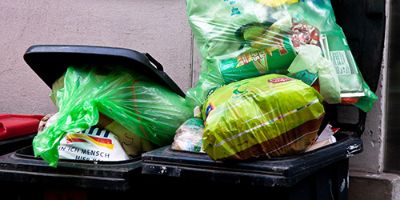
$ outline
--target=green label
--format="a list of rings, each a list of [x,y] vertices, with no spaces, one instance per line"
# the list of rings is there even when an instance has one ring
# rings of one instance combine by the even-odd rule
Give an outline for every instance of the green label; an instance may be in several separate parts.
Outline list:
[[[313,85],[318,78],[318,75],[310,72],[308,70],[304,70],[302,71],[301,71],[291,75],[292,78],[294,78],[298,79],[311,86],[312,85]]]
[[[232,58],[220,61],[219,66],[222,75],[225,82],[226,83],[237,81],[244,79],[258,76],[269,73],[285,73],[287,69],[291,63],[294,59],[296,55],[292,46],[287,38],[285,38],[280,45],[274,47],[270,47],[260,50],[251,52],[247,52],[240,55],[235,58]]]

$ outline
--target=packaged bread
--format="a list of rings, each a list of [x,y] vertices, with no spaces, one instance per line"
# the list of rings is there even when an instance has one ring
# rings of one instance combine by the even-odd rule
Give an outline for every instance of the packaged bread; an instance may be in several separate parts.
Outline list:
[[[205,128],[203,138],[203,147],[205,152],[214,160],[242,160],[261,157],[273,157],[286,155],[290,155],[302,152],[309,146],[315,142],[324,114],[324,108],[322,104],[322,98],[316,90],[299,80],[290,78],[283,75],[271,74],[232,83],[217,89],[209,96],[202,109],[203,118],[205,122]]]

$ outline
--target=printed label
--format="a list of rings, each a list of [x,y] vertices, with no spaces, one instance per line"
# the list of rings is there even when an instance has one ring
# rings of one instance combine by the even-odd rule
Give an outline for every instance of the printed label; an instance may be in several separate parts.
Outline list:
[[[356,74],[357,72],[356,68],[355,67],[355,63],[350,51],[331,51],[330,54],[332,63],[333,63],[338,74],[339,75],[347,75]]]
[[[91,127],[91,128],[79,133],[69,133],[60,141],[60,145],[58,148],[60,158],[65,159],[83,160],[102,161],[116,161],[125,160],[129,159],[119,143],[117,139],[113,134],[106,130],[100,129],[95,127]]]
[[[236,67],[239,67],[247,64],[253,61],[256,62],[260,60],[265,58],[266,56],[265,52],[261,51],[257,52],[256,52],[240,55],[239,55],[237,59],[238,63]]]
[[[287,82],[292,80],[294,79],[288,78],[276,78],[268,80],[268,82],[273,83],[278,83]]]

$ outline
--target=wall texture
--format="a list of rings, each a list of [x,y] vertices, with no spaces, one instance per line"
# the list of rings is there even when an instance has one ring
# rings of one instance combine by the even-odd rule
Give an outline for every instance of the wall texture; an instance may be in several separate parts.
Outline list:
[[[386,9],[386,26],[384,47],[383,58],[379,83],[376,93],[379,99],[374,105],[374,108],[369,112],[367,116],[365,130],[362,136],[363,144],[363,152],[350,160],[350,168],[355,171],[370,173],[382,173],[384,169],[385,136],[387,127],[386,114],[387,105],[388,69],[389,33],[390,35],[389,24],[390,20],[391,0],[385,0]]]
[[[192,80],[192,46],[190,29],[187,23],[185,9],[185,1],[177,0],[153,0],[149,1],[137,0],[122,0],[116,1],[94,0],[59,0],[55,1],[45,0],[1,0],[0,5],[0,113],[45,113],[54,112],[55,108],[48,98],[49,89],[24,62],[22,57],[25,51],[30,45],[39,44],[64,44],[99,45],[129,48],[144,52],[148,52],[163,64],[166,71],[178,84],[185,91],[190,87]]]

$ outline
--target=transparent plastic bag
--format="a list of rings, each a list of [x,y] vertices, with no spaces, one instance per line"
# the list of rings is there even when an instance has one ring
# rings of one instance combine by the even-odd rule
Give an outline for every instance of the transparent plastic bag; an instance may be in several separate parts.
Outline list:
[[[247,79],[226,85],[216,90],[211,94],[202,108],[203,118],[205,122],[205,128],[203,138],[203,146],[204,150],[209,156],[215,160],[243,160],[251,158],[264,157],[271,157],[295,154],[303,151],[315,141],[325,112],[322,103],[322,98],[316,90],[299,80],[290,78],[283,75],[271,74],[255,78]]]
[[[171,146],[171,149],[181,151],[187,151],[191,152],[204,153],[204,152],[202,148],[202,138],[204,130],[204,122],[202,119],[198,118],[191,118],[186,121],[177,129],[176,134],[174,138],[174,141]]]
[[[272,73],[287,74],[288,68],[297,55],[299,48],[305,45],[314,45],[320,48],[325,59],[333,64],[326,64],[333,66],[337,73],[335,79],[339,79],[341,103],[354,103],[364,111],[369,111],[377,98],[370,90],[358,69],[343,32],[336,22],[330,0],[301,0],[209,0],[205,1],[195,0],[187,0],[187,10],[189,21],[202,57],[202,66],[199,81],[195,87],[188,91],[187,95],[189,100],[196,105],[204,103],[209,93],[223,85],[244,79]],[[320,90],[325,90],[332,87],[324,85]],[[321,91],[324,96],[330,91]],[[338,102],[334,98],[331,102]],[[325,68],[325,72],[330,71]],[[328,96],[327,100],[332,99]]]
[[[87,129],[98,124],[100,113],[116,121],[132,133],[159,146],[170,144],[173,140],[176,129],[187,119],[193,115],[192,109],[186,105],[184,98],[144,77],[117,67],[99,68],[93,67],[81,68],[69,67],[64,77],[64,87],[60,89],[54,94],[57,104],[59,117],[55,123],[45,129],[34,138],[33,145],[35,156],[40,156],[52,166],[57,166],[58,156],[57,148],[60,141],[66,133],[76,133]]]
[[[111,132],[116,135],[123,148],[128,155],[133,157],[137,156],[142,153],[152,150],[158,146],[143,138],[138,135],[134,134],[116,121],[100,113],[99,117],[99,121],[97,125],[98,126]],[[58,79],[52,84],[52,91],[50,97],[55,105],[57,105],[57,101],[56,96],[57,92],[64,87],[64,75]]]

